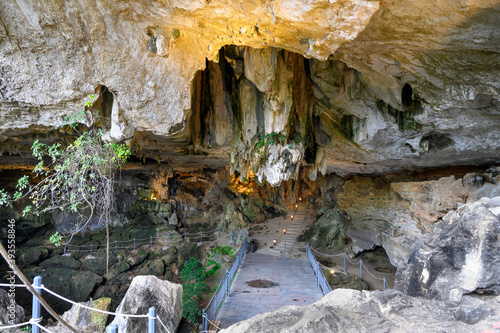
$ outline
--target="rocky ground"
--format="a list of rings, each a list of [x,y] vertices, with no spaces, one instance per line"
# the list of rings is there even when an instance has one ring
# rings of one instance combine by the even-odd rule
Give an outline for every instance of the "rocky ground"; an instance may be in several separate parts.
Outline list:
[[[314,304],[300,307],[296,306],[287,306],[275,311],[262,314],[224,329],[220,333],[278,333],[282,332],[295,333],[337,332],[354,333],[364,332],[387,333],[409,333],[426,332],[459,333],[482,332],[489,329],[498,324],[500,317],[500,297],[490,297],[485,300],[494,313],[491,317],[473,325],[467,324],[456,320],[456,313],[442,303],[408,296],[396,290],[380,291],[358,291],[347,289],[336,289]]]

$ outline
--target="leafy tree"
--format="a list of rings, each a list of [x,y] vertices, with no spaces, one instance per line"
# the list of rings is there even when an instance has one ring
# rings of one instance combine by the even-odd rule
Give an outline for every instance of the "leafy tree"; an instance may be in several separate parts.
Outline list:
[[[201,261],[193,257],[191,257],[188,261],[184,263],[184,267],[181,271],[181,277],[184,281],[183,286],[183,293],[182,297],[183,303],[183,316],[193,324],[197,324],[197,319],[201,314],[201,309],[197,307],[201,302],[204,295],[211,290],[205,282],[207,275],[205,269],[201,263]]]
[[[65,147],[60,144],[47,145],[36,140],[32,146],[32,155],[39,160],[33,171],[34,177],[43,179],[32,186],[27,175],[21,177],[16,186],[16,191],[12,196],[4,190],[0,190],[0,204],[10,205],[14,201],[28,200],[22,215],[30,213],[38,214],[60,210],[73,213],[78,216],[77,220],[70,231],[71,235],[85,230],[91,220],[94,216],[98,218],[99,223],[105,222],[107,237],[107,260],[106,269],[108,274],[109,252],[109,223],[113,205],[114,174],[126,161],[130,155],[130,149],[125,145],[105,141],[103,129],[93,127],[88,128],[84,131],[79,131],[77,123],[86,122],[90,115],[92,125],[99,117],[99,113],[91,114],[88,110],[92,105],[95,96],[91,95],[83,108],[78,112],[64,118],[64,124],[70,127],[74,132],[75,138],[74,142]],[[56,234],[50,238],[60,245],[60,237]]]

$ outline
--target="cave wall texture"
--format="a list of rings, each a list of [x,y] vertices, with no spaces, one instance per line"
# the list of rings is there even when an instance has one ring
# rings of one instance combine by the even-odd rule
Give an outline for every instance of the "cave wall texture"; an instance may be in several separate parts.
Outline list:
[[[312,180],[318,173],[380,173],[403,168],[497,163],[500,149],[499,52],[500,0],[378,1],[123,1],[117,2],[88,0],[52,1],[5,0],[0,5],[0,140],[2,153],[17,156],[26,149],[28,135],[55,137],[49,133],[61,125],[59,116],[73,112],[88,94],[106,91],[111,122],[110,137],[130,142],[137,157],[148,157],[175,165],[218,168],[229,164],[244,176],[249,169],[273,185],[297,176],[299,167],[308,166]],[[271,137],[263,148],[258,145],[263,136],[274,132],[284,135],[280,140]],[[11,158],[1,164],[13,164],[15,159]]]

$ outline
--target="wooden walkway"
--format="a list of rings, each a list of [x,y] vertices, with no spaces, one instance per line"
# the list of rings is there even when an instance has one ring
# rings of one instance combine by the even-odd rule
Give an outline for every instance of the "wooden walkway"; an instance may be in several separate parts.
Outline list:
[[[308,305],[324,297],[321,291],[316,285],[315,277],[308,261],[273,256],[248,252],[245,257],[238,271],[231,287],[230,297],[225,300],[217,318],[220,322],[220,328],[226,328],[233,324],[252,317],[258,314],[274,310],[287,305]],[[254,282],[259,288],[248,285],[257,280],[261,281]],[[263,287],[266,283],[272,285],[267,288]]]

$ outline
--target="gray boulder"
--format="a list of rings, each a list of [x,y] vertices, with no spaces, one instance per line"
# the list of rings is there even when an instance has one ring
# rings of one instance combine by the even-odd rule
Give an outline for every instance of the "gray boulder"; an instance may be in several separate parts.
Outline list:
[[[413,296],[422,296],[442,300],[455,306],[460,300],[462,295],[478,290],[482,293],[497,291],[500,284],[500,266],[498,262],[500,255],[500,220],[495,214],[500,203],[498,199],[483,198],[479,201],[461,206],[457,211],[448,213],[443,219],[444,226],[439,233],[426,234],[423,238],[414,245],[407,264],[404,268],[398,269],[395,288]]]
[[[154,276],[138,276],[133,279],[128,290],[117,309],[115,313],[134,314],[139,315],[148,314],[149,308],[155,306],[157,315],[166,326],[169,332],[176,332],[177,328],[182,317],[183,306],[182,303],[182,295],[183,289],[181,285],[161,280]],[[117,325],[119,333],[125,333],[142,332],[146,330],[147,324],[147,318],[133,318],[120,316],[116,316],[112,323]],[[159,322],[157,325],[157,332],[162,333],[168,333]]]
[[[488,318],[492,314],[492,310],[482,300],[465,295],[460,305],[455,312],[455,319],[465,322],[469,324],[474,324],[483,319]]]
[[[12,298],[9,296],[9,292],[3,289],[0,289],[0,325],[9,325],[18,324],[23,322],[25,318],[25,313],[23,308],[14,301],[14,303],[11,302]]]
[[[77,305],[73,305],[70,310],[65,312],[62,317],[65,321],[80,332],[83,333],[101,333],[105,331],[108,315],[103,313],[88,310]],[[106,311],[110,311],[111,298],[99,298],[99,299],[81,303],[80,304],[93,308]],[[70,333],[69,329],[68,329],[59,322],[55,327],[51,327],[50,331],[54,333]]]

